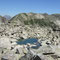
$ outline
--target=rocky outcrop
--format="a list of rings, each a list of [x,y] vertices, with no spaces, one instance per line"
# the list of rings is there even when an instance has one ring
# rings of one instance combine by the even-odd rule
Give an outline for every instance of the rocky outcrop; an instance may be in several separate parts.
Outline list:
[[[39,60],[53,60],[60,59],[59,55],[56,54],[56,52],[54,52],[52,48],[47,46],[43,47],[45,46],[41,47],[40,48],[36,50],[34,49],[28,50],[28,53],[20,58],[20,60],[36,60],[36,58]],[[54,48],[53,45],[52,47]]]

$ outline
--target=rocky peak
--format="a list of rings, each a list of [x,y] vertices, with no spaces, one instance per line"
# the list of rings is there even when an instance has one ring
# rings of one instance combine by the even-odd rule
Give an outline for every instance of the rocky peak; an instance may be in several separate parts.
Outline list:
[[[3,16],[8,20],[12,19],[11,18],[11,16],[7,15]]]
[[[5,17],[0,16],[0,24],[5,23],[7,23],[7,21]]]

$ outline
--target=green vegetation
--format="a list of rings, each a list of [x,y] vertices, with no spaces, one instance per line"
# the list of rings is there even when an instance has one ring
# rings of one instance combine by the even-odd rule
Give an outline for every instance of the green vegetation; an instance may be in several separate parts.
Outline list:
[[[45,26],[55,28],[53,27],[57,27],[54,23],[47,19],[36,19],[32,20],[33,19],[25,21],[24,20],[25,25],[30,25],[31,24],[32,25],[37,24],[42,27],[42,26],[45,27]]]
[[[26,16],[29,16],[25,13],[22,13]]]
[[[41,27],[49,27],[53,28],[53,29],[57,27],[57,25],[53,22],[56,21],[59,16],[60,18],[60,15],[56,15],[58,14],[54,15],[56,14],[49,15],[45,13],[46,14],[42,14],[45,18],[40,19],[36,17],[36,13],[30,13],[30,15],[26,13],[23,13],[19,14],[12,18],[10,21],[12,21],[12,23],[16,24],[19,22],[21,22],[23,24],[24,23],[26,25],[33,25],[31,26],[39,25]],[[37,14],[37,16],[38,16],[38,15]],[[15,22],[16,22],[17,23],[15,23]]]

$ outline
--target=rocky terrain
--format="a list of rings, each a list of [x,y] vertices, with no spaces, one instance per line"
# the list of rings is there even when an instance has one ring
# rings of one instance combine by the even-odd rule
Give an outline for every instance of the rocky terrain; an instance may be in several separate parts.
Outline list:
[[[46,14],[31,13],[21,13],[15,16],[10,20],[7,21],[4,17],[1,16],[0,19],[0,60],[60,60],[60,14],[55,14],[49,15],[45,13]],[[19,40],[24,40],[29,38],[37,38],[39,43],[42,45],[38,48],[36,49],[31,48],[32,46],[36,46],[36,44],[30,44],[22,45],[18,45],[16,42]],[[28,48],[29,46],[29,50]]]

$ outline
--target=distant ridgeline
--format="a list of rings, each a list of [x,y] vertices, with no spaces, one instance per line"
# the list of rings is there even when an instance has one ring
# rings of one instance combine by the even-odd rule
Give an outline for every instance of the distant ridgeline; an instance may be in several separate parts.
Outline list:
[[[7,23],[8,20],[5,19],[7,18],[0,16],[0,24]]]
[[[45,14],[32,13],[22,13],[20,14],[19,14],[13,17],[9,22],[13,24],[14,25],[24,24],[25,25],[34,25],[32,26],[39,25],[41,27],[49,27],[53,28],[60,27],[54,22],[58,19],[59,21],[60,17],[60,14],[55,14],[49,15],[45,13]]]

